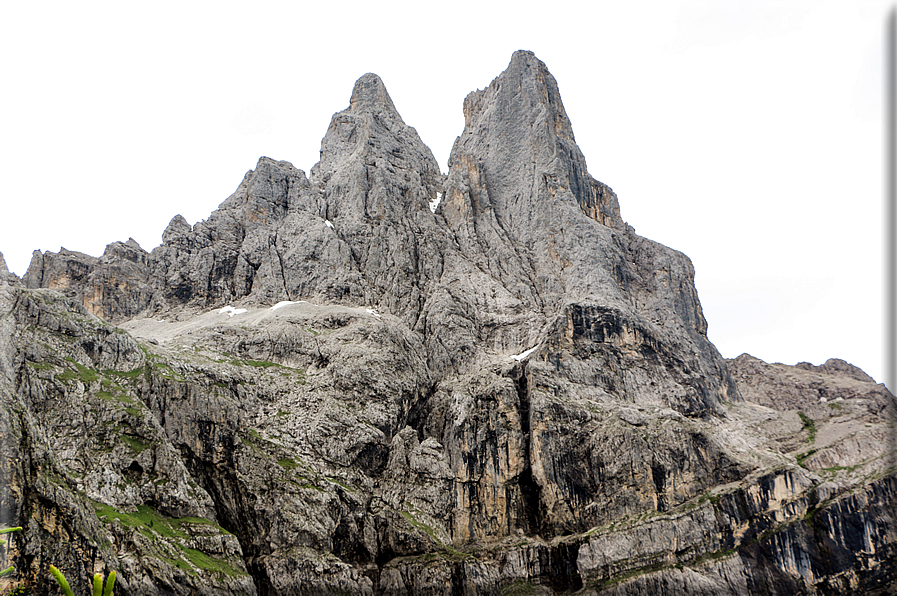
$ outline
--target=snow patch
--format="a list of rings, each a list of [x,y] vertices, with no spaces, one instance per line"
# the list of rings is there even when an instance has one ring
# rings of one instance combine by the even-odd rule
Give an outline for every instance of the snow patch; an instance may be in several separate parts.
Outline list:
[[[304,303],[307,301],[280,301],[270,308],[272,311],[280,309],[280,308],[294,304]]]
[[[518,361],[521,361],[530,355],[537,350],[538,346],[532,348],[521,353],[516,355],[512,355],[511,358]]]
[[[226,314],[230,317],[233,317],[235,315],[246,313],[248,309],[238,309],[231,306],[226,306],[218,311],[218,314]]]
[[[378,314],[372,309],[365,309],[367,313],[368,313],[378,318],[379,318],[382,316]]]
[[[334,228],[334,226],[332,222],[328,220],[325,220],[325,225],[329,227],[330,228]]]
[[[435,200],[429,201],[429,208],[434,214],[436,210],[442,199],[442,193],[437,191]]]

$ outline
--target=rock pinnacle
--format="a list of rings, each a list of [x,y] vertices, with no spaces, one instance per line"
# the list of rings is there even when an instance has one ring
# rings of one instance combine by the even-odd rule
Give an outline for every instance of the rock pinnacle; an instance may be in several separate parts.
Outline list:
[[[401,122],[401,117],[398,113],[391,99],[383,82],[379,76],[373,73],[367,73],[357,80],[353,89],[350,101],[350,111],[354,112],[363,111],[372,111],[377,112],[385,110]]]

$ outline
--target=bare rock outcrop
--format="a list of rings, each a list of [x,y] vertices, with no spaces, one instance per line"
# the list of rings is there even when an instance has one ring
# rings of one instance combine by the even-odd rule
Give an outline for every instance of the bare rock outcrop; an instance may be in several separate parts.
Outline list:
[[[150,254],[131,241],[111,244],[100,258],[69,251],[36,253],[22,282],[0,267],[0,523],[24,526],[7,551],[18,573],[5,582],[47,592],[47,565],[57,564],[83,592],[93,571],[118,569],[122,594],[785,594],[886,593],[897,585],[897,534],[893,396],[854,366],[834,359],[821,366],[768,364],[747,355],[726,362],[709,340],[688,257],[640,236],[622,220],[616,194],[589,174],[552,75],[531,52],[519,51],[505,72],[464,101],[465,128],[455,143],[445,176],[413,128],[404,123],[379,77],[366,73],[354,85],[348,107],[334,115],[309,176],[288,163],[263,157],[219,208],[195,226],[175,215]]]

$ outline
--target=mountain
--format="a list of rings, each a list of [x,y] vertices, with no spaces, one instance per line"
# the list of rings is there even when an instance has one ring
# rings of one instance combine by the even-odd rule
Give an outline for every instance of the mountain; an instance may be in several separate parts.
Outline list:
[[[170,221],[160,246],[148,253],[132,240],[110,244],[99,259],[72,251],[37,253],[22,280],[0,268],[0,388],[3,445],[0,525],[22,525],[7,554],[19,572],[6,584],[49,590],[48,566],[53,563],[84,589],[94,570],[118,570],[121,594],[783,594],[888,593],[897,587],[897,534],[893,395],[858,369],[838,359],[819,366],[768,364],[745,355],[727,362],[709,341],[687,256],[637,235],[623,220],[615,192],[589,175],[553,77],[532,52],[518,51],[503,74],[464,100],[465,125],[443,174],[414,129],[402,120],[379,77],[368,73],[355,82],[348,108],[333,116],[311,174],[265,157],[208,219],[191,227],[180,215]]]

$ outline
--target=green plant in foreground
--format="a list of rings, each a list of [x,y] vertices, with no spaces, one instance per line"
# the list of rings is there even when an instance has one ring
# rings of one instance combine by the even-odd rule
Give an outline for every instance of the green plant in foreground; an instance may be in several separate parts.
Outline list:
[[[0,570],[0,578],[15,572],[15,567],[11,565],[5,569]],[[22,531],[22,527],[13,527],[11,528],[6,528],[0,529],[0,535],[18,531]],[[0,539],[0,547],[6,544],[6,539]]]
[[[93,576],[93,596],[113,596],[114,585],[117,575],[116,571],[112,571],[109,575],[105,583],[105,590],[103,574],[98,573]],[[66,596],[74,596],[67,579],[57,567],[50,565],[50,572],[61,588]],[[22,527],[0,528],[0,535],[18,531],[22,531]],[[15,572],[15,567],[11,565],[7,568],[0,571],[0,578]],[[0,546],[6,545],[6,540],[0,538]]]
[[[117,575],[113,570],[109,575],[105,583],[105,590],[104,587],[104,579],[102,574],[98,573],[93,576],[92,587],[93,585],[93,596],[113,596],[114,583]],[[62,589],[65,596],[73,596],[73,593],[67,580],[60,570],[54,566],[50,564],[50,572]]]
[[[103,583],[104,579],[102,574],[98,573],[93,576],[93,596],[112,596],[114,585],[117,575],[115,571],[111,571],[106,582],[105,589],[103,589]]]
[[[68,582],[65,577],[58,568],[52,565],[49,566],[50,572],[60,586],[66,596],[73,596],[73,593]]]

